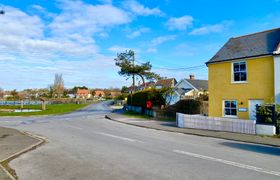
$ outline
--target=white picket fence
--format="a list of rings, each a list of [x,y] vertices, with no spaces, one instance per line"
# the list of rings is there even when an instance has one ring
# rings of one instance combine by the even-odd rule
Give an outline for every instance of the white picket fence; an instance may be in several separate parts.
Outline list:
[[[184,128],[203,129],[218,131],[222,131],[233,132],[249,134],[256,134],[256,121],[248,120],[244,120],[233,118],[227,118],[211,117],[199,115],[189,115],[180,113],[176,113],[176,117],[178,127]]]

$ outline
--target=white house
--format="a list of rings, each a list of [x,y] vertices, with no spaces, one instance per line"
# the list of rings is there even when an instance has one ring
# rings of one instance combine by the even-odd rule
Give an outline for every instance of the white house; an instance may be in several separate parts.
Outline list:
[[[172,96],[172,98],[170,102],[171,105],[176,103],[177,102],[182,99],[186,99],[188,98],[192,99],[198,97],[202,94],[208,93],[208,82],[207,80],[203,80],[195,79],[194,75],[190,75],[189,79],[183,79],[178,82],[175,86],[174,88],[174,92]]]

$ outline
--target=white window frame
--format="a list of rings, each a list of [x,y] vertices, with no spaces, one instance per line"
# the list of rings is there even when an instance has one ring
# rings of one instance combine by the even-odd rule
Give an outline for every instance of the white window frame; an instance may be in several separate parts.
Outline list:
[[[236,100],[223,100],[222,106],[224,107],[222,107],[223,113],[223,117],[227,117],[236,118],[238,117],[238,101]],[[225,112],[225,101],[236,101],[236,115],[226,115]]]
[[[246,60],[241,60],[243,61],[233,61],[231,65],[231,77],[232,75],[231,82],[233,83],[237,83],[235,84],[242,83],[247,83],[248,79],[248,66],[247,68],[248,64]],[[237,63],[241,63],[244,62],[246,66],[245,68],[246,76],[246,81],[235,81],[234,78],[234,64]]]

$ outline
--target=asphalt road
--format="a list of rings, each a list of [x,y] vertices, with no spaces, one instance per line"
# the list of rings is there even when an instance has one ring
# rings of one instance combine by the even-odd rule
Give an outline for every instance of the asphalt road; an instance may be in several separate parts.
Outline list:
[[[104,115],[110,111],[107,102],[92,105],[80,111],[65,115],[60,116],[34,117],[0,118],[0,125],[14,128],[31,132],[48,138],[50,142],[38,148],[19,157],[11,162],[11,167],[15,169],[20,179],[25,180],[89,180],[118,179],[122,180],[131,179],[145,179],[150,180],[157,179],[197,179],[202,180],[206,179],[221,180],[227,179],[242,180],[258,180],[280,179],[280,149],[273,147],[257,145],[204,137],[194,136],[148,129],[122,124],[105,119]]]

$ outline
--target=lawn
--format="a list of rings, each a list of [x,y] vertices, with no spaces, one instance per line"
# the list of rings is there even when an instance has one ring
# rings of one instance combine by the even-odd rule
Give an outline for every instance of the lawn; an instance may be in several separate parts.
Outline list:
[[[46,110],[42,111],[34,112],[0,112],[0,116],[23,116],[40,115],[44,115],[59,114],[63,114],[71,112],[82,108],[85,107],[90,104],[49,104],[51,105],[46,105]],[[27,105],[23,107],[25,108],[23,109],[41,109],[41,105]],[[20,109],[20,106],[0,106],[0,109]]]

